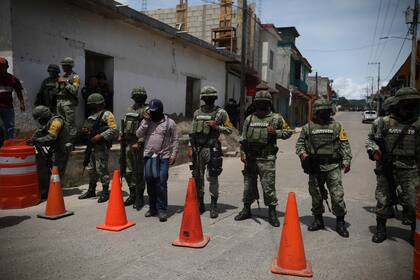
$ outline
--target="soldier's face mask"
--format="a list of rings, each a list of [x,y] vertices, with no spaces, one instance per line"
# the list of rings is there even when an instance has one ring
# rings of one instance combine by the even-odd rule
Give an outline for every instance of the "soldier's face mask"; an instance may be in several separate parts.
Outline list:
[[[216,98],[217,97],[208,96],[207,97],[203,97],[202,99],[204,103],[208,106],[213,106],[215,104]]]
[[[330,120],[331,116],[331,111],[329,110],[321,110],[317,112],[317,115],[319,119],[323,122],[328,122]]]
[[[268,111],[270,107],[270,103],[266,101],[257,101],[255,102],[254,102],[256,110],[259,111],[264,112]]]
[[[163,112],[162,110],[157,110],[155,111],[150,111],[150,114],[152,121],[157,122],[159,122],[164,117]]]
[[[51,117],[40,117],[42,118],[38,118],[37,120],[40,125],[43,126],[47,124],[50,118]]]
[[[50,79],[51,78],[57,78],[59,76],[58,72],[54,71],[48,71]]]
[[[148,97],[140,95],[137,95],[133,96],[133,101],[134,99],[135,103],[142,104],[144,104],[147,98]]]
[[[62,65],[62,68],[65,73],[68,73],[72,71],[72,67],[69,65]]]
[[[90,108],[92,112],[98,112],[104,108],[104,105],[102,104],[92,104],[88,106],[90,107],[88,108]]]

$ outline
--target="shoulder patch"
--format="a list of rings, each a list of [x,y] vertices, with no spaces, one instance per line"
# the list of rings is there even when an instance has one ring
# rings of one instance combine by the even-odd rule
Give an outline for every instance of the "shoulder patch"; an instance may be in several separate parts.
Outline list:
[[[341,128],[339,135],[340,142],[341,141],[348,141],[348,137],[346,132],[345,132],[344,128]]]

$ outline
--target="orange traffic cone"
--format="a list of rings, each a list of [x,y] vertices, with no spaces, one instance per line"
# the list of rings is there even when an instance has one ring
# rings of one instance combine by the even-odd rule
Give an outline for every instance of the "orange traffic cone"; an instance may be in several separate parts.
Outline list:
[[[210,239],[208,236],[203,235],[201,220],[199,210],[196,188],[195,180],[193,178],[189,178],[188,187],[181,226],[179,236],[177,239],[172,242],[172,245],[176,246],[196,248],[202,248],[206,246]]]
[[[70,211],[66,211],[64,201],[58,169],[57,165],[52,168],[52,172],[50,181],[50,185],[48,193],[48,197],[45,212],[45,214],[40,214],[36,215],[40,218],[43,218],[53,220],[61,218],[67,216],[75,214]]]
[[[291,275],[305,277],[312,277],[313,275],[311,262],[307,260],[305,256],[304,247],[300,225],[295,194],[294,192],[289,192],[283,229],[282,231],[281,240],[278,253],[278,257],[273,260],[271,271],[274,273],[279,274]]]
[[[136,223],[133,221],[128,221],[127,218],[123,201],[122,188],[120,180],[119,172],[116,168],[113,175],[112,186],[105,220],[105,224],[97,225],[96,228],[105,230],[116,231],[120,231],[127,228],[135,225]]]

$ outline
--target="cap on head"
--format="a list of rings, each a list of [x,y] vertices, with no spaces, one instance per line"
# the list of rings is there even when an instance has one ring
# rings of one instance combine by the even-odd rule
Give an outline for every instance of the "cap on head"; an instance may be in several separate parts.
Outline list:
[[[2,57],[0,57],[0,65],[6,65],[6,67],[9,67],[8,60],[6,58]]]
[[[395,105],[398,105],[399,102],[405,100],[413,100],[418,101],[420,100],[420,96],[418,92],[415,88],[408,87],[404,87],[404,88],[399,89],[396,93],[394,97],[395,99]]]
[[[152,99],[149,103],[149,110],[153,112],[156,111],[160,110],[163,111],[163,104],[161,100],[157,99]]]
[[[256,93],[254,101],[267,101],[271,103],[272,103],[272,96],[270,92],[266,90],[260,90]]]
[[[69,66],[74,67],[74,60],[70,57],[66,57],[62,59],[61,64],[63,66],[67,66],[65,65]]]
[[[216,88],[212,86],[204,86],[201,90],[200,98],[207,97],[218,97]]]
[[[147,98],[147,93],[144,87],[135,87],[137,88],[133,88],[131,92],[131,96],[132,98],[137,95],[137,96],[141,95],[139,96],[146,96]]]
[[[332,110],[332,107],[330,102],[326,99],[317,99],[313,104],[312,110],[314,114],[321,110]]]
[[[87,100],[87,104],[89,105],[91,104],[95,104],[99,105],[104,103],[105,101],[104,97],[100,94],[98,93],[94,93],[90,95],[89,96]]]
[[[58,65],[54,64],[49,64],[47,71],[50,72],[54,72],[59,73],[60,71],[60,69]]]
[[[51,112],[49,108],[45,106],[41,105],[35,107],[32,112],[33,118],[36,120],[43,118],[47,118],[51,116]]]

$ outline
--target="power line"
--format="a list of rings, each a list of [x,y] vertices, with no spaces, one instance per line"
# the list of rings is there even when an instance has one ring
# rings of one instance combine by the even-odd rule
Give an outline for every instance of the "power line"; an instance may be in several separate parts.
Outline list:
[[[397,63],[403,48],[405,43],[407,39],[408,38],[405,38],[403,41],[403,42],[400,48],[396,58],[386,78],[387,81],[391,75],[396,64]],[[408,30],[405,36],[405,37],[407,37],[409,33],[409,30]]]
[[[373,48],[374,44],[377,34],[378,22],[379,22],[380,14],[382,6],[382,0],[380,0],[378,10],[376,21],[374,32],[372,40],[372,46],[369,57],[369,61],[371,61],[372,56],[373,52]]]
[[[371,45],[366,45],[352,48],[336,49],[302,49],[302,51],[322,52],[338,52],[355,51],[362,50],[368,48],[378,46],[385,44],[385,42],[383,43],[378,43]]]
[[[388,2],[386,4],[385,13],[383,18],[383,22],[380,34],[380,37],[382,37],[384,33],[387,20],[389,11],[390,5],[392,1],[393,0],[388,0]],[[375,59],[373,60],[377,60],[377,57],[381,48],[379,47],[378,46],[375,50],[373,58]]]
[[[387,36],[389,36],[391,34],[393,25],[394,24],[397,12],[398,11],[399,11],[400,6],[402,2],[403,1],[397,1],[396,6],[394,10],[394,11],[391,22],[389,26],[388,31],[386,35]],[[385,49],[387,42],[386,40],[384,45],[383,45],[378,57],[378,59],[381,59],[379,58],[383,56],[382,55]]]

